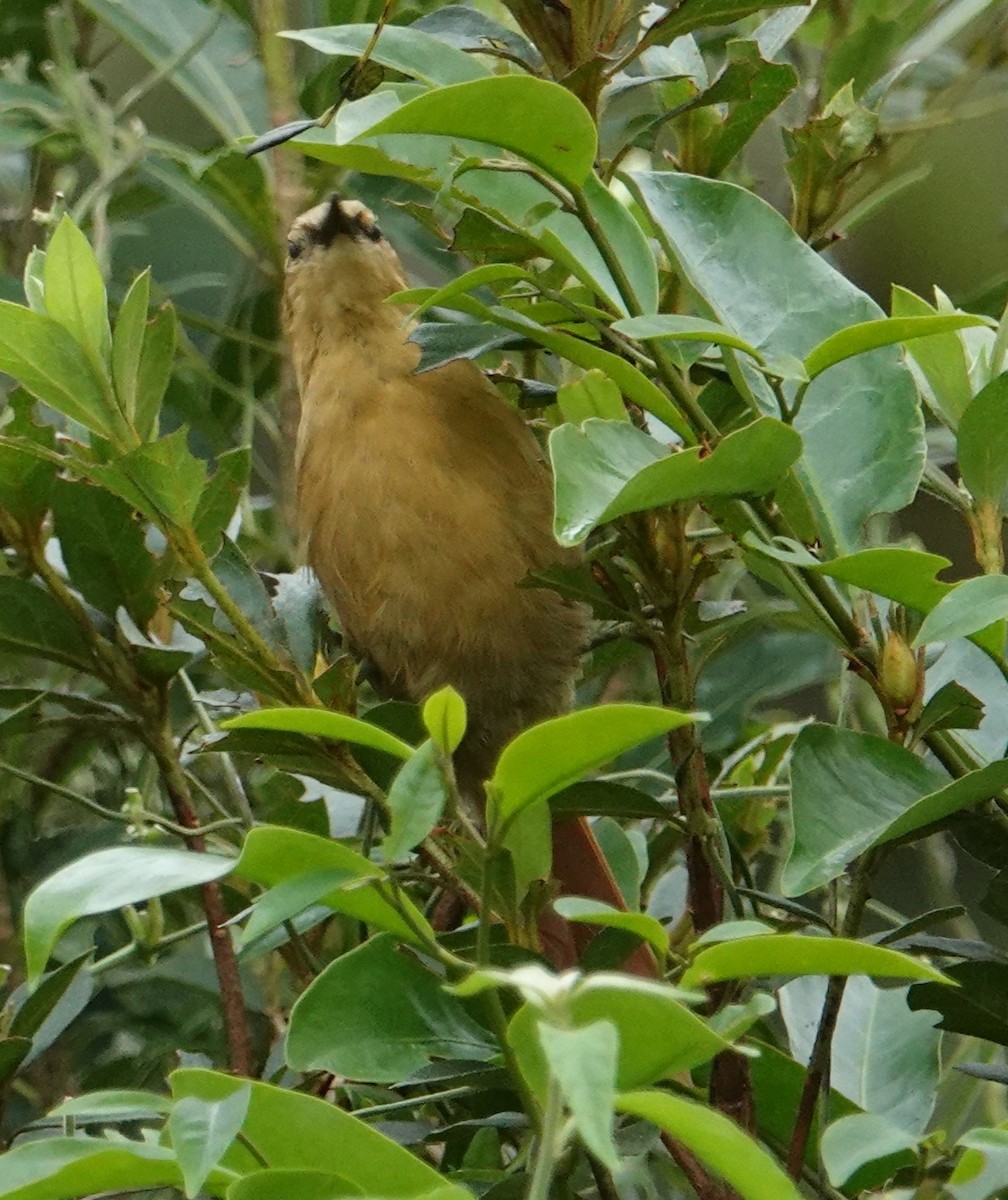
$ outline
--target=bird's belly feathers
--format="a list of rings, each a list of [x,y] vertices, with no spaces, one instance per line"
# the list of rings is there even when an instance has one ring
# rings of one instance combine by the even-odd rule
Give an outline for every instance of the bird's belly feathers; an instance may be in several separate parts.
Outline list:
[[[473,738],[490,754],[520,727],[564,708],[585,634],[585,615],[550,590],[518,587],[526,575],[564,557],[551,535],[548,484],[530,434],[496,397],[478,397],[469,411],[445,412],[442,386],[434,398],[417,388],[406,407],[377,394],[366,405],[336,404],[306,408],[299,443],[299,511],[308,539],[308,557],[354,646],[374,663],[392,691],[418,701],[448,683],[467,701]]]

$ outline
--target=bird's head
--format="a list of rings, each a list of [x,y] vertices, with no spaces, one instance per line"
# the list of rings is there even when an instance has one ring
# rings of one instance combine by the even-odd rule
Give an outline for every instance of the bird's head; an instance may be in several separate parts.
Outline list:
[[[288,235],[284,290],[287,324],[295,334],[298,324],[329,327],[336,321],[354,320],[354,314],[378,313],[387,297],[406,286],[403,271],[397,255],[382,235],[370,210],[358,201],[341,199],[335,195],[300,215],[294,222]]]

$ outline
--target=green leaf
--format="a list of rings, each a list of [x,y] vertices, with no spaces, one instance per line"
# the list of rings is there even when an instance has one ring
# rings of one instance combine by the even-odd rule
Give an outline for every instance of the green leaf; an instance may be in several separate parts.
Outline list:
[[[244,950],[286,921],[290,920],[337,891],[345,884],[361,878],[356,870],[330,868],[291,876],[259,895],[253,902],[251,914],[242,931],[239,941]]]
[[[841,1188],[867,1165],[887,1160],[892,1173],[913,1163],[918,1140],[914,1135],[893,1125],[878,1115],[865,1113],[843,1117],[833,1123],[825,1130],[821,1142],[821,1154],[828,1178],[834,1187]]]
[[[106,437],[112,436],[113,427],[102,383],[81,347],[58,321],[11,302],[0,299],[0,370],[14,377],[32,394],[59,412],[94,432]]]
[[[641,743],[699,719],[696,715],[667,709],[635,704],[611,704],[567,714],[540,723],[522,732],[504,748],[489,786],[488,822],[500,830],[524,808],[544,801],[585,774]]]
[[[659,304],[659,284],[655,256],[641,228],[627,207],[592,173],[584,180],[583,191],[584,201],[594,221],[618,262],[630,294],[623,294],[623,289],[617,289],[617,296],[624,311],[656,312]]]
[[[830,1086],[865,1110],[883,1117],[891,1124],[920,1137],[930,1122],[941,1076],[941,1033],[935,1029],[935,1013],[908,1011],[907,1002],[911,987],[879,986],[865,976],[853,976],[847,981],[834,1036],[834,1055]],[[803,1065],[811,1058],[815,1036],[826,995],[827,981],[820,977],[802,977],[788,983],[777,992],[792,1054]],[[949,994],[960,990],[946,985],[932,985]]]
[[[106,289],[95,255],[87,239],[68,215],[63,215],[47,246],[44,269],[46,313],[63,326],[85,352],[99,376],[107,370],[111,351],[111,335],[108,322]]]
[[[780,975],[866,975],[947,982],[942,974],[924,963],[896,951],[844,938],[783,934],[747,938],[718,943],[699,952],[682,977],[682,986],[690,988],[731,979],[747,979],[759,976]]]
[[[763,10],[797,6],[807,0],[771,0],[761,3],[756,0],[685,0],[676,8],[665,12],[644,31],[643,40],[648,45],[667,45],[675,39],[694,30],[713,26],[731,24]]]
[[[791,66],[783,63],[765,61],[761,54],[759,30],[755,30],[756,40],[729,40],[726,47],[728,61],[722,74],[698,102],[706,106],[728,101],[728,111],[719,133],[711,138],[705,149],[708,155],[705,173],[717,178],[745,146],[765,121],[798,85],[798,76]]]
[[[89,950],[43,976],[32,989],[18,989],[5,1005],[6,1012],[11,1016],[6,1031],[15,1036],[34,1039],[46,1023],[52,1021],[61,1002],[73,986],[83,975],[87,982],[87,999],[91,993],[91,983],[88,972],[94,952]],[[32,1045],[33,1057],[38,1053],[41,1047]]]
[[[927,614],[955,585],[938,580],[935,576],[952,565],[950,560],[942,556],[922,551],[890,546],[873,548],[811,566],[810,569],[851,585],[883,596]]]
[[[1008,1183],[1008,1130],[1002,1128],[973,1128],[962,1136],[957,1143],[965,1149],[949,1179],[946,1187],[953,1200],[996,1200],[997,1195]]]
[[[267,127],[269,120],[266,84],[253,28],[228,8],[210,10],[199,0],[173,0],[168,8],[159,0],[129,0],[128,5],[114,0],[85,0],[84,7],[104,25],[131,45],[157,70],[166,70],[169,83],[183,94],[221,136],[231,140]]]
[[[926,616],[914,640],[914,647],[940,641],[948,641],[954,638],[971,636],[1008,616],[1008,577],[1001,575],[973,577],[956,585]],[[1004,630],[1000,632],[999,644],[1003,646]]]
[[[249,1089],[245,1087],[217,1100],[210,1101],[194,1096],[182,1097],[173,1106],[167,1124],[167,1131],[176,1154],[183,1177],[186,1200],[194,1200],[201,1191],[210,1173],[236,1138],[246,1117],[251,1096]]]
[[[1008,1046],[1008,1016],[1004,1001],[1008,984],[1008,965],[1003,962],[966,961],[955,964],[945,969],[946,976],[960,986],[954,988],[942,987],[932,983],[917,984],[909,990],[908,1003],[912,1010],[935,1010],[943,1016],[937,1028],[978,1038],[997,1045]]]
[[[597,900],[575,896],[563,896],[554,901],[554,909],[567,920],[607,928],[626,930],[652,945],[661,958],[668,953],[668,935],[660,921],[644,913],[623,911]]]
[[[346,714],[320,709],[292,707],[254,710],[219,723],[221,729],[256,729],[292,732],[312,737],[367,746],[405,760],[413,754],[412,746],[377,726]]]
[[[73,584],[91,604],[112,617],[122,605],[141,627],[152,617],[158,605],[157,584],[157,564],[145,545],[144,527],[135,519],[131,505],[104,489],[82,482],[59,480],[52,501],[55,534],[59,539],[64,562]]]
[[[103,1193],[116,1193],[182,1186],[182,1176],[171,1148],[141,1142],[76,1136],[48,1138],[21,1144],[0,1156],[0,1200],[71,1200]],[[232,1172],[215,1170],[207,1182],[208,1193],[222,1198],[228,1185],[235,1177]]]
[[[389,303],[415,305],[411,314],[414,319],[418,319],[431,308],[443,306],[458,296],[493,283],[505,281],[526,280],[532,278],[525,268],[510,264],[491,264],[477,267],[462,274],[440,288],[414,288],[399,292],[390,297]]]
[[[584,540],[593,527],[627,514],[684,500],[729,495],[763,494],[774,489],[801,454],[801,440],[791,427],[766,416],[724,437],[711,453],[698,446],[670,454],[660,444],[628,423],[589,419],[579,427],[564,423],[551,432],[549,445],[555,480],[555,535],[562,545],[573,545]]]
[[[557,392],[557,403],[565,421],[577,424],[589,418],[599,418],[627,422],[629,418],[619,388],[604,373],[596,369],[588,371],[578,381],[561,386]]]
[[[111,358],[112,379],[120,406],[128,421],[134,422],[136,417],[138,384],[141,358],[146,334],[150,286],[150,270],[147,269],[137,276],[131,285],[119,309],[112,341]]]
[[[769,360],[805,355],[834,332],[883,315],[874,303],[797,236],[783,217],[757,196],[735,185],[674,172],[642,172],[627,180],[651,215],[669,253],[713,318],[756,348]],[[805,449],[796,470],[819,524],[821,537],[831,554],[857,546],[863,522],[874,513],[896,511],[912,501],[923,470],[925,451],[923,424],[914,383],[895,348],[883,348],[844,362],[810,385],[795,424]],[[779,412],[772,390],[753,365],[740,359],[734,378],[768,415]],[[794,392],[794,383],[784,382],[785,393]]]
[[[339,842],[290,828],[266,825],[257,827],[249,832],[234,870],[236,877],[249,880],[267,888],[310,874],[326,871],[346,872],[349,882],[313,899],[333,909],[392,933],[401,940],[413,944],[425,944],[418,931],[425,934],[429,942],[434,936],[421,912],[405,897],[400,898],[404,915],[386,899],[380,885],[385,877],[379,867]]]
[[[578,188],[592,169],[597,150],[596,129],[588,112],[573,93],[560,85],[530,76],[505,75],[442,87],[410,101],[363,133],[365,139],[387,134],[430,134],[479,141],[510,150],[538,166],[561,182]]]
[[[92,1121],[109,1123],[119,1120],[167,1116],[171,1109],[171,1102],[166,1096],[152,1092],[134,1089],[102,1089],[65,1099],[47,1114],[52,1117],[73,1117],[83,1124]]]
[[[250,447],[239,447],[222,453],[217,459],[215,472],[202,492],[192,519],[193,526],[204,552],[212,559],[219,551],[223,534],[230,522],[248,480],[251,457]]]
[[[619,1160],[612,1132],[618,1046],[619,1039],[616,1028],[610,1021],[602,1020],[573,1029],[560,1028],[544,1020],[538,1020],[538,1035],[551,1075],[558,1085],[566,1106],[570,1111],[575,1127],[587,1150],[612,1170]]]
[[[93,852],[75,860],[46,878],[32,890],[24,904],[23,925],[26,963],[29,978],[34,979],[41,973],[58,938],[69,925],[82,917],[99,914],[181,889],[206,883],[230,873],[235,866],[235,860],[211,854],[141,846],[119,846]]]
[[[859,323],[837,332],[824,340],[805,356],[804,365],[811,380],[838,363],[880,347],[899,344],[923,337],[928,337],[966,328],[991,325],[990,318],[968,314],[937,314],[932,316],[919,316],[883,318]]]
[[[467,719],[465,701],[451,686],[446,686],[430,696],[423,705],[422,714],[424,725],[436,745],[446,754],[450,755],[458,748],[465,734]]]
[[[331,1173],[292,1168],[258,1170],[242,1178],[232,1185],[228,1192],[228,1200],[290,1200],[295,1197],[299,1200],[340,1200],[344,1197],[356,1197],[361,1195],[361,1190],[342,1177]],[[456,1198],[457,1192],[452,1188],[452,1196]]]
[[[214,1071],[188,1068],[173,1072],[169,1081],[176,1100],[191,1095],[207,1101],[218,1101],[247,1088],[252,1092],[243,1132],[249,1143],[275,1169],[316,1170],[337,1175],[350,1183],[365,1195],[395,1198],[421,1197],[444,1186],[444,1179],[434,1169],[363,1122],[320,1098],[255,1081],[240,1080]],[[248,1149],[236,1142],[225,1156],[225,1165],[243,1175],[260,1171],[263,1163]],[[467,1200],[457,1188],[450,1200]]]
[[[618,1033],[619,1058],[617,1077],[618,1088],[639,1087],[704,1064],[731,1045],[683,1002],[690,995],[668,985],[616,973],[596,972],[581,978],[567,1002],[567,1016],[574,1027],[584,1027],[600,1021],[612,1022]],[[537,1029],[540,1012],[534,1004],[528,1002],[513,1016],[508,1029],[508,1040],[518,1053],[523,1072],[538,1095],[545,1095],[548,1076]]]
[[[177,336],[177,324],[174,307],[166,303],[155,314],[151,321],[147,323],[138,369],[136,388],[136,428],[142,439],[151,439],[157,435],[159,409],[169,382],[174,358]]]
[[[447,799],[445,783],[436,746],[433,740],[428,740],[415,750],[399,770],[387,795],[387,803],[391,818],[389,831],[381,846],[381,857],[387,862],[394,862],[403,857],[427,836],[440,818]]]
[[[935,410],[952,429],[956,428],[973,395],[969,373],[966,350],[961,337],[953,332],[910,343],[907,347],[908,358],[923,378],[923,393],[931,399]],[[911,292],[895,285],[892,290],[891,310],[893,317],[928,316],[936,313],[937,309]]]
[[[895,820],[925,795],[939,790],[947,780],[911,752],[880,737],[825,725],[811,725],[802,730],[795,742],[792,763],[792,815],[794,838],[782,879],[782,892],[788,896],[802,895],[839,876],[847,865],[871,846]]]
[[[992,380],[972,400],[961,417],[957,437],[959,469],[962,481],[978,503],[988,502],[1003,512],[1008,501],[1008,372]]]
[[[37,425],[33,419],[35,405],[33,400],[24,390],[16,390],[9,398],[7,406],[14,414],[4,427],[4,437],[0,439],[0,507],[6,510],[27,529],[40,525],[47,511],[59,460],[53,461],[48,457],[55,452],[55,429],[50,425]],[[41,458],[38,451],[47,456]]]
[[[107,464],[86,464],[86,473],[120,496],[154,523],[162,526],[168,524],[184,528],[190,524],[206,486],[206,464],[188,450],[186,428],[180,428],[158,441],[145,443]]]
[[[677,314],[658,314],[621,319],[613,323],[612,330],[638,341],[663,340],[711,343],[740,350],[762,364],[763,356],[753,346],[724,326],[716,322],[697,317]]]
[[[487,69],[478,59],[412,26],[385,25],[370,52],[370,60],[429,84],[433,87],[455,84],[486,77]],[[370,44],[376,27],[372,24],[341,24],[336,26],[283,32],[282,36],[301,42],[326,55],[359,57]]]
[[[78,670],[93,671],[94,665],[80,628],[48,592],[27,580],[12,575],[0,577],[0,648],[9,653],[36,656],[60,663]]]
[[[699,1157],[713,1172],[727,1181],[744,1200],[802,1200],[799,1190],[773,1158],[726,1116],[708,1107],[665,1092],[642,1091],[625,1093],[617,1097],[616,1106],[618,1110],[651,1122],[671,1135]]]
[[[329,1071],[350,1079],[394,1084],[426,1067],[432,1059],[487,1061],[499,1051],[494,1039],[468,1016],[459,1001],[444,989],[441,979],[419,965],[411,956],[397,950],[392,937],[383,933],[332,962],[300,996],[292,1009],[286,1044],[286,1061],[294,1071]]]

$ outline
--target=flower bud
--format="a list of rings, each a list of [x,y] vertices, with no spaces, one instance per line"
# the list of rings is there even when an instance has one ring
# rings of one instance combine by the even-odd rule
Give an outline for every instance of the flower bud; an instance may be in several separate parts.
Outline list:
[[[917,658],[905,639],[897,632],[890,630],[883,649],[879,677],[882,690],[891,703],[894,711],[901,716],[910,709],[918,695],[920,680],[920,670]]]

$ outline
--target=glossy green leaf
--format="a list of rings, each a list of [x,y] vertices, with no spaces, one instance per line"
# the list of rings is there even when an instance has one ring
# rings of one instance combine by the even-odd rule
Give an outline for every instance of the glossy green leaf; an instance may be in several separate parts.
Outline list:
[[[865,975],[946,982],[942,974],[925,963],[893,950],[839,937],[819,937],[795,934],[783,934],[741,939],[716,944],[701,951],[683,974],[681,981],[683,987],[696,987],[729,979],[746,979],[758,976],[783,975]]]
[[[112,340],[111,353],[111,372],[117,398],[121,408],[128,421],[134,421],[137,409],[137,392],[141,358],[147,326],[150,286],[150,270],[148,269],[138,275],[131,285],[119,309]]]
[[[0,370],[14,377],[32,394],[59,412],[94,432],[107,437],[113,433],[113,424],[102,383],[84,352],[64,326],[54,319],[5,300],[0,300]]]
[[[489,786],[488,820],[500,830],[524,808],[544,801],[588,772],[601,766],[632,747],[699,719],[693,714],[636,704],[611,704],[567,714],[540,723],[521,733],[504,748]]]
[[[572,1029],[560,1028],[545,1020],[538,1020],[538,1035],[552,1079],[557,1083],[576,1130],[588,1151],[612,1170],[619,1160],[612,1132],[619,1036],[611,1021],[603,1020]]]
[[[340,1200],[344,1197],[356,1197],[361,1195],[361,1189],[340,1176],[332,1173],[292,1168],[258,1170],[240,1179],[229,1189],[228,1200],[290,1200],[295,1197],[299,1200]]]
[[[789,896],[801,895],[836,878],[852,860],[876,842],[886,829],[925,795],[938,791],[948,780],[909,751],[882,738],[827,725],[811,725],[802,730],[794,746],[792,765],[792,815],[794,838],[782,879],[782,891]]]
[[[73,1200],[98,1194],[140,1191],[157,1188],[182,1186],[182,1176],[171,1148],[143,1142],[84,1137],[54,1137],[23,1143],[6,1152],[0,1159],[0,1198],[12,1200]],[[236,1177],[231,1171],[216,1169],[207,1181],[205,1190],[214,1197],[223,1197],[228,1186]]]
[[[413,754],[413,748],[405,742],[377,726],[343,713],[311,708],[277,708],[255,710],[221,722],[221,729],[257,729],[289,732],[341,742],[349,742],[370,747],[406,760]]]
[[[444,1186],[444,1179],[431,1167],[366,1124],[323,1099],[256,1081],[251,1082],[208,1070],[188,1068],[173,1072],[169,1080],[175,1100],[191,1095],[213,1103],[247,1088],[252,1092],[242,1134],[273,1169],[318,1170],[344,1178],[366,1196],[417,1198]],[[259,1171],[262,1164],[248,1148],[236,1142],[226,1154],[223,1165],[243,1175]],[[464,1199],[456,1188],[457,1200]]]
[[[937,314],[933,316],[919,316],[883,318],[855,324],[828,337],[805,356],[804,365],[810,379],[814,379],[828,369],[845,360],[880,347],[904,343],[919,338],[948,333],[959,329],[990,325],[989,318],[965,314]]]
[[[42,971],[57,939],[72,922],[82,917],[102,913],[181,889],[199,885],[223,877],[235,867],[235,860],[218,855],[144,846],[119,846],[93,852],[73,861],[45,879],[33,889],[25,902],[23,916],[25,955],[29,977],[36,978]]]
[[[44,273],[47,314],[62,325],[84,351],[99,375],[107,369],[111,350],[111,336],[108,319],[105,285],[92,248],[84,235],[68,215],[64,215],[53,233],[46,251]]]
[[[763,362],[763,356],[751,345],[729,329],[717,322],[693,316],[676,314],[659,314],[622,319],[613,323],[612,328],[617,332],[638,341],[662,340],[712,343],[740,350],[759,362]]]
[[[396,949],[392,937],[386,934],[375,937],[330,964],[299,997],[292,1009],[286,1044],[287,1064],[296,1071],[328,1071],[351,1079],[394,1084],[427,1066],[432,1058],[486,1061],[499,1051],[492,1036],[469,1017],[458,1000],[444,989],[443,980],[418,964],[413,957]]]
[[[199,0],[173,0],[169,8],[158,0],[129,0],[128,5],[114,0],[86,0],[84,7],[140,53],[157,70],[171,63],[170,84],[187,98],[218,133],[228,140],[252,133],[269,125],[268,94],[253,28],[230,9],[210,10]]]
[[[912,1164],[918,1141],[915,1136],[891,1124],[882,1117],[866,1113],[843,1117],[831,1124],[824,1132],[821,1143],[821,1154],[828,1178],[834,1187],[841,1188],[866,1165],[890,1159],[893,1174],[898,1169]]]
[[[643,1086],[706,1063],[731,1045],[683,1002],[690,997],[676,988],[661,983],[613,973],[597,972],[583,977],[566,1003],[567,1017],[576,1028],[602,1021],[612,1022],[618,1033],[619,1056],[616,1085],[622,1089]],[[512,1017],[507,1038],[518,1053],[523,1072],[538,1095],[545,1096],[548,1074],[537,1031],[538,1014],[536,1006],[529,1002]]]
[[[365,131],[367,140],[383,134],[434,134],[447,137],[472,139],[515,152],[567,185],[580,186],[591,171],[597,150],[596,131],[590,115],[573,93],[557,84],[529,76],[505,75],[442,87],[410,101]]]
[[[992,380],[971,401],[961,418],[957,434],[958,458],[961,479],[977,502],[988,502],[1003,512],[1008,498],[1008,372]]]
[[[412,943],[422,942],[415,930],[425,931],[431,940],[434,936],[422,914],[403,896],[401,903],[407,915],[403,916],[386,898],[380,886],[383,876],[379,867],[339,842],[299,830],[276,826],[258,826],[249,832],[234,870],[235,875],[268,888],[309,874],[327,871],[346,872],[349,882],[313,899],[337,911],[391,932],[404,941]]]
[[[92,670],[94,665],[79,626],[51,596],[39,586],[17,576],[0,576],[0,648],[9,653],[39,657],[83,671]]]
[[[476,267],[466,272],[439,288],[420,288],[410,289],[397,293],[389,299],[391,303],[415,306],[411,314],[416,320],[431,308],[447,305],[449,301],[468,292],[496,283],[530,279],[530,274],[525,268],[512,264],[490,264]]]
[[[725,1179],[744,1200],[802,1200],[797,1187],[773,1158],[730,1119],[713,1109],[667,1092],[640,1091],[625,1093],[617,1098],[617,1110],[652,1122],[687,1147],[715,1174]]]
[[[666,247],[711,315],[771,360],[787,355],[802,358],[829,336],[849,326],[883,316],[877,306],[800,239],[782,216],[757,196],[735,185],[674,172],[641,172],[628,179],[649,212]],[[863,522],[872,514],[905,508],[916,492],[924,465],[923,423],[913,379],[894,348],[882,348],[840,364],[810,385],[795,424],[805,446],[801,461],[795,468],[817,519],[821,538],[832,554],[858,546]],[[777,415],[778,409],[772,390],[753,365],[741,359],[736,375],[765,413]],[[784,383],[785,394],[794,392],[794,383]]]
[[[240,1131],[248,1110],[250,1095],[248,1088],[243,1088],[219,1099],[210,1101],[194,1096],[183,1097],[173,1105],[167,1124],[167,1130],[183,1176],[184,1190],[187,1200],[194,1200],[201,1191],[210,1173],[217,1165]]]
[[[381,844],[381,856],[388,862],[393,862],[403,857],[429,834],[439,819],[447,801],[446,787],[437,749],[433,740],[428,740],[415,750],[398,771],[387,794],[387,804],[391,818],[389,832]]]
[[[801,454],[801,439],[791,427],[766,416],[726,436],[710,453],[698,446],[670,454],[656,441],[626,422],[585,421],[580,427],[564,423],[551,432],[549,445],[555,480],[555,535],[562,545],[573,545],[583,540],[594,527],[627,514],[684,500],[730,495],[763,494],[774,489]]]
[[[558,913],[569,921],[629,931],[650,944],[661,957],[668,952],[668,935],[660,921],[642,912],[630,912],[617,909],[598,900],[575,896],[566,896],[556,899],[553,906]]]
[[[815,565],[811,569],[855,587],[862,588],[924,613],[928,612],[955,586],[936,579],[937,575],[952,565],[950,560],[940,555],[901,547],[888,546],[872,548]]]
[[[135,1089],[102,1089],[66,1099],[48,1112],[51,1117],[74,1117],[80,1125],[92,1121],[109,1123],[117,1120],[136,1119],[138,1114],[151,1118],[167,1116],[171,1109],[171,1102],[167,1097],[158,1093]]]
[[[488,71],[478,59],[412,26],[385,25],[370,52],[370,60],[434,86],[457,84],[486,77]],[[326,55],[359,57],[370,44],[376,27],[371,24],[341,24],[329,27],[286,31],[283,36],[305,44]]]
[[[422,718],[426,729],[433,741],[445,754],[452,754],[458,748],[465,734],[467,718],[465,702],[459,693],[452,687],[446,686],[429,697],[424,703],[422,710]]]
[[[970,636],[1008,617],[1008,577],[1001,575],[973,577],[957,585],[935,605],[925,618],[914,640],[914,646],[925,645],[930,642],[948,641],[954,638]]]
[[[965,346],[961,337],[956,333],[947,333],[907,344],[906,353],[922,382],[922,390],[937,412],[951,428],[955,428],[971,400],[972,390]],[[937,313],[937,309],[913,293],[895,285],[892,291],[891,309],[893,317],[929,316]]]

